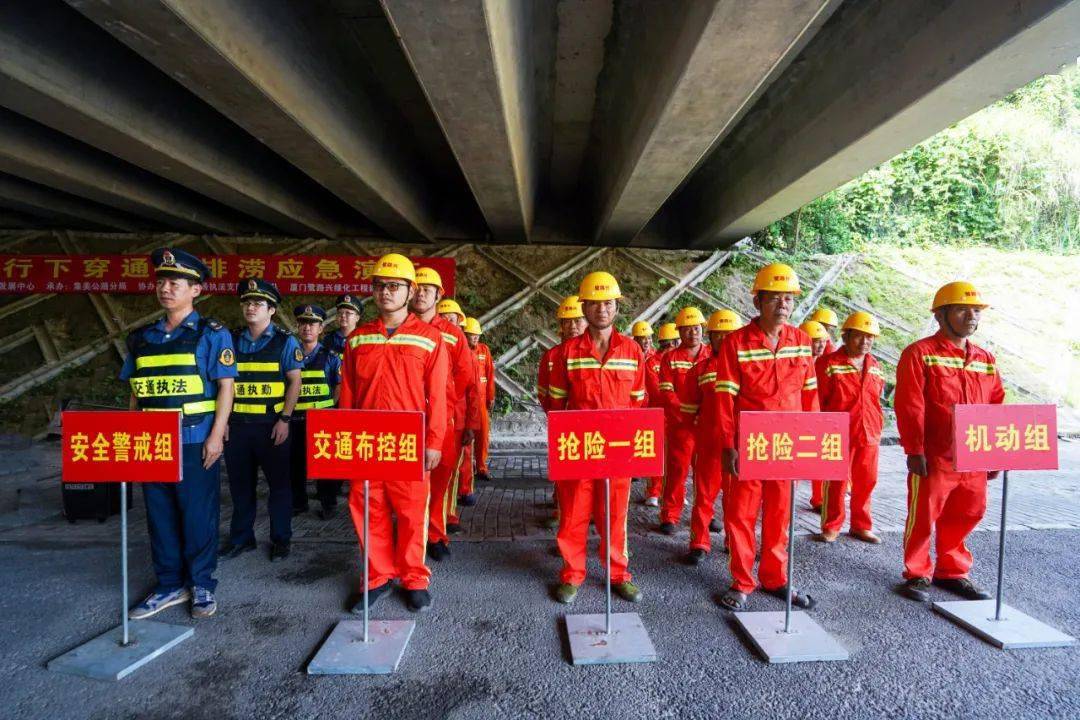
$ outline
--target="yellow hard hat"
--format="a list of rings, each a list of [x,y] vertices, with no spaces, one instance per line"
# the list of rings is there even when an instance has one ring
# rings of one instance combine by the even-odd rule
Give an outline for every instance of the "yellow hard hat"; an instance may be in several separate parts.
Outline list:
[[[406,280],[412,283],[416,283],[416,272],[410,259],[398,253],[390,253],[378,258],[372,271],[372,277]]]
[[[570,295],[565,298],[559,307],[556,314],[557,320],[583,318],[584,316],[581,303],[577,295]]]
[[[839,319],[835,312],[826,308],[818,307],[812,314],[809,319],[827,326],[836,327],[839,323]]]
[[[638,321],[632,324],[632,337],[638,338],[639,337],[647,337],[653,335],[653,330],[650,324],[646,321]]]
[[[464,333],[479,335],[482,334],[482,328],[480,322],[475,318],[469,317],[465,319],[464,326]]]
[[[877,319],[869,313],[862,311],[857,311],[848,316],[843,325],[842,330],[855,330],[863,332],[876,337],[880,335],[881,331],[879,323]]]
[[[708,320],[708,331],[713,332],[732,331],[741,327],[741,320],[735,312],[727,309],[723,309],[715,311],[711,314]]]
[[[799,328],[808,334],[812,340],[823,339],[828,339],[828,334],[825,328],[820,322],[809,320],[802,323]]]
[[[706,323],[703,313],[697,308],[692,306],[688,306],[680,310],[676,316],[675,324],[677,328],[698,325],[702,325]]]
[[[436,309],[437,313],[440,314],[456,313],[464,319],[465,315],[459,304],[454,299],[443,299],[437,304]]]
[[[984,309],[990,307],[981,297],[974,285],[965,281],[955,281],[944,285],[936,292],[931,309],[935,311],[942,306],[951,305],[967,305],[974,306]]]
[[[581,301],[594,301],[617,300],[623,298],[617,281],[613,275],[604,271],[596,271],[587,274],[580,284],[578,296]]]
[[[798,277],[790,266],[780,263],[772,263],[762,268],[756,275],[752,289],[753,294],[763,291],[782,292],[801,294]]]
[[[659,329],[658,336],[658,341],[671,341],[680,339],[675,323],[668,322],[661,325]]]
[[[443,285],[440,274],[435,269],[427,267],[422,267],[416,270],[415,281],[418,285],[433,285],[443,290]]]

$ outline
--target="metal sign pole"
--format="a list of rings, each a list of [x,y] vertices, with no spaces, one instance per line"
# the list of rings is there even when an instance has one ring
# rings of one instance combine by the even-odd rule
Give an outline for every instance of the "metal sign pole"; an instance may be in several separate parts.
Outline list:
[[[1003,599],[1003,580],[1006,532],[1006,521],[1008,490],[1008,471],[1004,470],[1003,476],[1001,514],[999,540],[998,576],[997,581],[995,620],[1000,622]]]
[[[130,643],[128,609],[129,602],[128,591],[128,536],[126,482],[120,482],[121,524],[121,556],[122,588],[122,636],[121,647],[127,647]]]
[[[793,590],[793,564],[795,520],[795,481],[793,478],[790,482],[790,504],[788,549],[787,572],[787,586],[785,612],[784,632],[789,634],[791,617]]]
[[[369,494],[370,484],[369,479],[364,479],[364,526],[363,549],[364,560],[363,567],[363,638],[364,643],[370,642],[369,633]]]
[[[611,631],[611,611],[612,607],[611,584],[611,537],[610,539],[611,527],[610,486],[610,478],[604,478],[605,502],[605,554],[606,576],[606,603],[605,632],[610,635]]]

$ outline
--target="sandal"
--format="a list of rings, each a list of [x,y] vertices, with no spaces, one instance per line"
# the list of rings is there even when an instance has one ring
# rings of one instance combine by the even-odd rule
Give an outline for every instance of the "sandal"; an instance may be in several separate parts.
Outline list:
[[[747,595],[733,589],[729,589],[718,597],[717,601],[724,609],[735,612],[745,610],[747,606]]]
[[[792,607],[807,610],[813,609],[817,604],[816,600],[808,594],[804,594],[796,589],[792,589]],[[787,600],[787,586],[783,586],[773,589],[763,589],[764,592],[785,601]]]

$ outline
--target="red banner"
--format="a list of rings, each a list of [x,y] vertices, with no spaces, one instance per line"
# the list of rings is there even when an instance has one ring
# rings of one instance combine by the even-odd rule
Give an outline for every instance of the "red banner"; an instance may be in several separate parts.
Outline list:
[[[659,408],[644,409],[606,410],[555,411],[548,414],[548,474],[552,481],[622,477],[643,477],[663,475],[664,469],[664,411]]]
[[[156,286],[149,255],[0,255],[0,294],[53,293],[93,293],[140,294],[153,292]],[[239,280],[257,276],[273,282],[285,296],[318,294],[335,295],[343,293],[371,295],[371,270],[378,258],[366,256],[258,255],[206,255],[201,258],[211,270],[213,277],[204,287],[210,293],[234,293]],[[416,267],[431,267],[440,273],[447,296],[453,297],[456,263],[452,258],[424,257],[412,259]]]
[[[308,479],[368,480],[372,481],[401,480],[420,482],[424,481],[424,415],[420,412],[328,409],[307,410],[306,418]]]
[[[848,448],[849,420],[847,412],[741,412],[739,416],[739,479],[772,480],[843,480],[848,475]]]
[[[64,411],[61,418],[62,432],[62,482],[69,483],[126,482],[180,482],[182,478],[181,412],[103,411]]]
[[[956,471],[1037,470],[1058,468],[1056,409],[1055,405],[1018,405],[963,404],[954,406],[954,454]]]

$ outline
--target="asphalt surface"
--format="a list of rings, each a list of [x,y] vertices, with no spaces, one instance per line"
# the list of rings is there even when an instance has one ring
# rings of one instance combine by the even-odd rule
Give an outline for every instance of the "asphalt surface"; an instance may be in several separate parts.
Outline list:
[[[661,659],[655,664],[573,668],[561,616],[568,612],[603,612],[603,586],[598,564],[571,609],[551,603],[546,593],[560,562],[549,554],[550,542],[458,543],[451,561],[435,565],[434,610],[422,616],[411,616],[397,596],[384,598],[372,611],[376,619],[417,619],[417,626],[398,672],[391,676],[310,677],[305,666],[336,621],[348,618],[346,598],[359,586],[358,551],[344,544],[297,543],[289,560],[271,566],[262,549],[221,565],[218,616],[195,623],[184,606],[169,609],[154,619],[196,626],[196,636],[116,684],[47,672],[46,662],[117,624],[119,600],[118,552],[116,545],[0,542],[0,610],[4,631],[0,639],[0,715],[13,718],[415,718],[621,717],[632,718],[1080,718],[1080,647],[1004,652],[982,642],[930,611],[891,592],[900,569],[900,536],[889,532],[878,549],[844,538],[831,548],[800,537],[796,544],[796,585],[808,589],[822,604],[811,614],[850,650],[850,662],[769,666],[758,659],[713,598],[729,582],[724,555],[715,553],[698,569],[676,563],[681,543],[658,535],[631,538],[632,568],[646,596],[636,607],[615,599],[615,610],[640,612]],[[1044,530],[1009,533],[1007,597],[1014,605],[1072,635],[1079,636],[1080,531]],[[975,532],[976,578],[989,587],[995,579],[996,533]],[[150,586],[151,576],[144,530],[134,527],[131,569],[133,592]],[[751,610],[782,610],[782,602],[759,594],[752,597]]]

